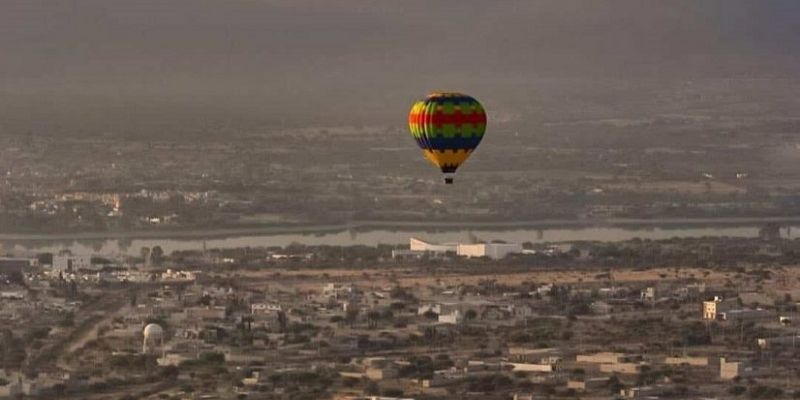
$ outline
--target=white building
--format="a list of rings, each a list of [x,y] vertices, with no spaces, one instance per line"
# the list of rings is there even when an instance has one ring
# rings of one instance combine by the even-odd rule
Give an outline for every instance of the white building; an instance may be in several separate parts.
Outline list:
[[[442,308],[440,304],[423,304],[418,307],[417,314],[419,315],[423,315],[428,312],[433,312],[437,314],[441,314],[442,310]]]
[[[25,292],[21,291],[2,291],[4,292],[0,292],[0,300],[23,300],[25,297]]]
[[[194,272],[188,271],[181,271],[183,270],[174,271],[168,268],[167,271],[163,273],[161,277],[162,281],[192,281],[196,280],[196,276]]]
[[[444,324],[452,324],[457,325],[462,323],[463,319],[463,314],[459,310],[455,310],[448,314],[440,314],[438,317],[438,322]]]
[[[483,243],[479,244],[457,244],[457,255],[467,257],[487,257],[493,260],[499,260],[504,258],[508,255],[522,253],[523,249],[521,244],[493,243]]]
[[[85,255],[78,255],[65,254],[61,255],[54,255],[52,267],[54,271],[74,272],[83,269],[92,269],[91,256]]]
[[[425,252],[438,253],[444,253],[451,252],[456,253],[459,245],[454,243],[440,244],[436,244],[430,243],[414,238],[410,238],[410,250],[413,251]]]
[[[282,308],[280,304],[260,303],[252,303],[251,306],[251,314],[269,314],[276,313],[282,311]]]
[[[409,258],[414,257],[418,258],[424,255],[428,255],[443,256],[449,253],[453,253],[459,256],[468,257],[487,257],[494,260],[499,260],[504,258],[509,254],[516,254],[524,252],[521,244],[495,243],[465,244],[452,243],[438,244],[431,243],[415,238],[410,238],[410,243],[409,250],[394,250],[392,254],[394,258]]]
[[[504,366],[511,366],[513,371],[534,372],[543,372],[547,373],[555,371],[555,364],[543,363],[503,363]]]

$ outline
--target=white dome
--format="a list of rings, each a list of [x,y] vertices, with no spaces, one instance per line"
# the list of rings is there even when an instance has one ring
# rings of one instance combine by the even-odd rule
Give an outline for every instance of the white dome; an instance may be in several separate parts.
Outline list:
[[[163,328],[157,324],[151,323],[146,326],[145,327],[143,332],[146,339],[147,338],[151,338],[160,337],[163,333]]]

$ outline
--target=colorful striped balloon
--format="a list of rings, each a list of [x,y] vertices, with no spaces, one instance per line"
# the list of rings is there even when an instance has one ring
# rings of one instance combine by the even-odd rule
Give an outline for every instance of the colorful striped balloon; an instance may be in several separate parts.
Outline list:
[[[409,115],[409,127],[412,135],[422,150],[425,157],[440,169],[445,175],[445,183],[452,184],[455,171],[471,154],[480,143],[486,130],[487,116],[481,104],[475,98],[459,93],[431,93],[425,100],[419,101],[413,105]]]

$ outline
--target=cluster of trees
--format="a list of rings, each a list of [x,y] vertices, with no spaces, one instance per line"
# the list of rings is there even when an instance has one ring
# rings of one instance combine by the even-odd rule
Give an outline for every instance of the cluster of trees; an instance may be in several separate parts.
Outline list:
[[[165,256],[164,252],[161,246],[156,245],[152,249],[148,247],[142,247],[140,250],[140,257],[142,261],[146,264],[157,266],[161,265],[164,260]]]
[[[760,251],[765,242],[762,238],[710,238],[698,239],[690,238],[680,239],[676,238],[656,241],[636,239],[619,243],[601,243],[588,245],[590,259],[594,264],[607,267],[624,266],[644,268],[680,265],[699,267],[749,265],[763,263],[775,263],[785,265],[792,265],[800,261],[800,240],[774,240],[769,243],[777,252],[764,253]]]
[[[314,371],[290,371],[272,374],[268,378],[269,383],[272,388],[281,388],[293,399],[312,399],[326,398],[328,391],[338,378],[338,374],[334,371],[322,370]]]
[[[231,268],[254,268],[272,265],[276,263],[291,265],[311,266],[321,268],[346,265],[351,267],[355,263],[377,263],[391,259],[391,251],[401,246],[380,244],[376,246],[357,245],[351,246],[335,246],[325,245],[313,246],[297,243],[293,243],[285,247],[270,246],[266,247],[223,249],[212,249],[205,251],[205,255],[218,259],[228,258],[236,261],[226,265]],[[178,263],[187,263],[202,264],[204,257],[203,251],[197,250],[174,251],[170,256],[171,260]],[[275,254],[282,254],[289,257],[277,259],[270,258]],[[143,253],[139,258],[147,259]]]
[[[694,267],[732,266],[749,264],[770,263],[788,265],[800,262],[800,240],[780,240],[772,242],[778,253],[765,253],[759,251],[764,244],[764,240],[753,238],[702,238],[676,239],[648,240],[634,239],[619,243],[591,242],[577,244],[575,248],[567,252],[552,254],[514,254],[501,261],[477,258],[473,259],[460,259],[457,265],[438,259],[424,259],[412,262],[422,266],[437,266],[447,263],[449,268],[456,267],[468,268],[481,265],[501,266],[508,269],[538,267],[556,268],[563,266],[574,267],[578,266],[611,268],[620,267],[652,268],[679,265]],[[369,265],[391,259],[391,251],[400,247],[395,245],[363,246],[311,246],[295,243],[282,247],[246,248],[232,249],[213,249],[208,252],[217,257],[231,258],[237,261],[231,267],[257,267],[270,264],[270,254],[283,253],[290,257],[279,262],[300,264],[304,266],[325,267],[348,265]],[[151,250],[143,247],[140,259],[149,260],[155,266],[165,261],[165,256],[157,246]],[[171,257],[176,262],[199,259],[200,251],[182,251],[174,253]],[[481,293],[503,289],[479,284],[476,289]],[[525,247],[535,247],[530,242]]]
[[[740,396],[746,393],[750,399],[771,399],[783,397],[784,393],[783,389],[762,385],[755,385],[748,388],[738,384],[731,387],[728,391],[729,394],[736,396]],[[798,398],[798,392],[794,393],[793,398]]]
[[[502,374],[493,374],[495,375],[482,376],[472,380],[467,383],[467,390],[471,392],[495,392],[499,390],[508,389],[513,386],[513,380],[507,376]]]
[[[53,214],[36,212],[28,208],[34,197],[27,197],[27,203],[20,207],[18,204],[21,199],[17,198],[9,202],[3,200],[11,198],[5,195],[0,204],[6,204],[6,211],[0,210],[0,231],[11,233],[28,233],[78,231],[104,231],[108,229],[108,221],[105,215],[108,210],[98,204],[87,202],[68,202],[58,209],[48,210]]]
[[[521,344],[532,344],[541,347],[548,347],[551,341],[564,339],[571,334],[571,328],[565,324],[559,319],[551,318],[538,318],[533,321],[529,321],[528,325],[525,329],[510,334],[509,339],[512,343]]]
[[[453,366],[454,364],[447,354],[439,354],[434,357],[426,356],[412,356],[407,360],[409,364],[404,366],[400,369],[399,374],[402,377],[414,379],[430,379],[433,377],[434,371],[439,370],[447,369]]]
[[[377,382],[364,378],[360,381],[354,378],[345,378],[342,383],[345,387],[352,388],[362,382],[364,387],[363,391],[366,395],[371,396],[400,397],[402,397],[404,393],[402,389],[398,388],[381,388]]]
[[[155,356],[136,354],[129,354],[127,355],[118,355],[112,356],[109,360],[109,364],[111,368],[117,370],[122,373],[128,373],[132,372],[145,373],[155,369],[157,365]]]

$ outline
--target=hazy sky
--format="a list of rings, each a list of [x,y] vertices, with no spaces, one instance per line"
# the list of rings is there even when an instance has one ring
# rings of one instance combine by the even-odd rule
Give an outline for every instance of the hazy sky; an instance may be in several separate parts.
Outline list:
[[[391,108],[405,108],[411,100],[433,89],[463,90],[483,96],[498,96],[516,85],[544,78],[733,77],[796,77],[800,68],[800,0],[608,0],[493,0],[361,0],[3,0],[0,4],[0,104],[6,107],[4,118],[13,110],[20,121],[30,118],[57,119],[82,113],[90,120],[105,109],[132,110],[140,117],[169,118],[170,112],[191,116],[194,109],[217,110],[221,115],[278,117],[285,115],[333,116],[345,113],[380,114]]]

